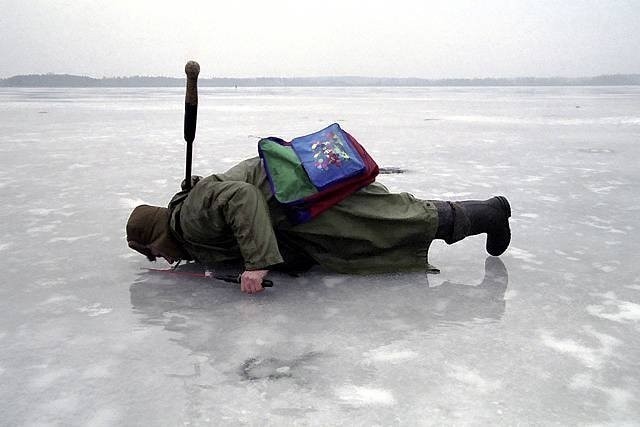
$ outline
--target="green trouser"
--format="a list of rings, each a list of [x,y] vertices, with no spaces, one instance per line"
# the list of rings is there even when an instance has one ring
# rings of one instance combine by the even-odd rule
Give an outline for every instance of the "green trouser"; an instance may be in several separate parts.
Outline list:
[[[427,253],[429,246],[435,235],[438,224],[437,210],[432,202],[418,199],[407,193],[390,193],[382,184],[374,183],[355,193],[308,223],[283,228],[279,228],[279,240],[304,249],[314,260],[327,269],[344,273],[369,273],[432,269],[427,262]]]

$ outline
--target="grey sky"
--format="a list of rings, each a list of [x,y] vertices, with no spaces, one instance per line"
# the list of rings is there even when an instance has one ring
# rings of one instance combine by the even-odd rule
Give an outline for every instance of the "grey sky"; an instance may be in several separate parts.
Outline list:
[[[439,78],[448,77],[578,76],[640,72],[640,0],[475,1],[457,0],[441,1],[377,0],[361,1],[339,0],[307,1],[192,0],[188,2],[151,0],[0,0],[0,77],[22,74],[55,72],[96,76],[141,75],[182,76],[185,60],[193,58],[201,63],[203,77],[300,76],[348,75]]]

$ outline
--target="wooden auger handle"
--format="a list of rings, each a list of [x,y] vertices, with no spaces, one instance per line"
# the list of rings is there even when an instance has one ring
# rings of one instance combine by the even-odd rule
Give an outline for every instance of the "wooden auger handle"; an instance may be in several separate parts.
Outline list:
[[[184,138],[187,144],[185,179],[186,190],[191,189],[192,145],[195,137],[198,103],[197,78],[200,71],[200,67],[198,63],[194,61],[188,61],[185,67],[185,72],[187,77],[185,103],[184,130]]]

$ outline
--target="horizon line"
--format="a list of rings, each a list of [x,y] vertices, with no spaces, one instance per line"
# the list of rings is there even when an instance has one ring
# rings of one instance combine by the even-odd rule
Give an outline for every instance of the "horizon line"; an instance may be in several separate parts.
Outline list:
[[[640,76],[640,71],[628,73],[623,72],[573,76],[562,75],[544,76],[525,75],[513,76],[454,77],[429,77],[407,76],[400,77],[396,76],[356,75],[345,74],[343,75],[286,76],[199,76],[199,79],[235,79],[239,80],[262,79],[323,79],[336,78],[367,79],[410,80],[427,80],[431,81],[444,80],[477,80],[496,79],[503,80],[526,79],[588,79],[600,77],[625,76]],[[17,77],[60,76],[81,77],[99,80],[106,79],[145,78],[185,79],[185,76],[151,75],[153,74],[117,75],[96,77],[88,74],[75,74],[67,72],[47,72],[44,73],[15,74],[11,76],[0,77],[0,80],[5,80]]]

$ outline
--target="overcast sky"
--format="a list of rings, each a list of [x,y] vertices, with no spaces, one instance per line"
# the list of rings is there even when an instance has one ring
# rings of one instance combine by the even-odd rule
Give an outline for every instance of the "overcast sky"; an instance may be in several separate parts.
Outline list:
[[[182,76],[185,60],[196,59],[202,65],[201,77],[308,76],[346,75],[439,78],[453,77],[580,76],[620,73],[640,73],[640,0],[539,0],[459,0],[437,1],[263,0],[187,1],[129,0],[0,0],[0,77],[36,73],[68,73],[94,76],[153,75]]]

